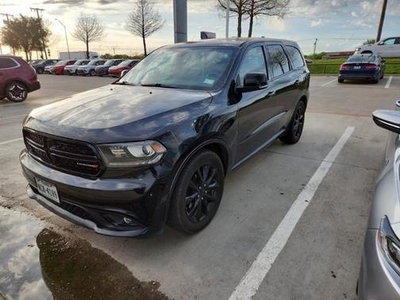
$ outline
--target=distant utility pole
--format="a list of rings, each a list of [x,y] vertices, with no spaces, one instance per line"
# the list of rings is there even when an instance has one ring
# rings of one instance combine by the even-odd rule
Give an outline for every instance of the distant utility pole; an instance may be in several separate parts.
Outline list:
[[[387,0],[383,0],[382,10],[381,11],[381,15],[379,23],[378,31],[377,33],[376,42],[380,41],[385,17],[387,4]]]
[[[37,18],[39,22],[40,29],[42,28],[42,24],[41,19],[39,12],[43,12],[44,10],[45,9],[37,8],[30,7],[31,12],[32,11],[35,11],[37,15]],[[43,37],[43,35],[41,40],[42,44],[43,50],[46,60],[48,58],[47,55],[45,44]],[[41,50],[41,55],[43,59],[43,54]]]
[[[316,37],[314,44],[313,58],[315,59],[316,48],[318,40]]]

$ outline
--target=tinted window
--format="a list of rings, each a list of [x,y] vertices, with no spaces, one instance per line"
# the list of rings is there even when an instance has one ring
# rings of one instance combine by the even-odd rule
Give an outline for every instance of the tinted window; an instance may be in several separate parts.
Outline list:
[[[384,42],[385,45],[391,45],[395,44],[395,40],[397,39],[393,38],[389,38],[391,39],[386,39]]]
[[[265,58],[263,50],[261,46],[257,47],[252,48],[246,52],[241,62],[241,63],[238,74],[238,86],[243,86],[243,82],[244,76],[248,73],[262,73],[267,74],[267,70],[265,62]]]
[[[289,72],[290,68],[289,67],[288,60],[282,46],[278,45],[269,45],[267,46],[268,52],[268,63],[271,64],[273,75],[275,77],[279,76],[287,72]]]
[[[292,46],[286,46],[287,51],[292,62],[294,68],[300,68],[304,66],[304,61],[302,55],[298,49]]]
[[[17,67],[18,65],[13,59],[7,58],[0,58],[0,67],[1,69],[5,69],[10,68]]]

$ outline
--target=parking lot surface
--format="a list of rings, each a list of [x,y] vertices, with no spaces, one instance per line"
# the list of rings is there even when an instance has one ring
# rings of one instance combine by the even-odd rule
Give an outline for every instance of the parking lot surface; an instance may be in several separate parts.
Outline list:
[[[2,169],[0,176],[0,206],[0,218],[5,219],[11,211],[22,211],[41,221],[42,227],[54,230],[70,239],[84,239],[124,266],[140,281],[155,282],[159,292],[172,299],[246,299],[253,295],[253,299],[354,299],[365,230],[368,217],[374,182],[382,165],[387,133],[373,124],[371,113],[376,109],[392,109],[400,93],[400,77],[386,77],[377,84],[359,82],[339,84],[336,76],[313,76],[311,80],[310,97],[302,139],[297,145],[287,146],[278,141],[249,160],[227,178],[224,194],[220,208],[213,222],[203,232],[190,236],[167,229],[163,236],[146,240],[115,238],[101,236],[56,217],[28,198],[25,193],[26,182],[21,173],[17,155],[23,147],[21,136],[21,123],[25,115],[33,108],[62,99],[78,92],[110,83],[114,79],[108,78],[38,75],[43,88],[29,95],[27,102],[16,104],[0,101],[0,162]],[[0,239],[3,246],[12,243],[2,232],[0,227]],[[7,294],[3,287],[0,278],[0,292]],[[30,232],[33,240],[38,233]]]

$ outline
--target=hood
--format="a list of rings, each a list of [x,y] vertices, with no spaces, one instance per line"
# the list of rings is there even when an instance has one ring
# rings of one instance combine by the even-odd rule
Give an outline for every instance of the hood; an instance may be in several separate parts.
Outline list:
[[[80,139],[96,143],[114,141],[139,140],[153,137],[184,120],[198,116],[211,102],[212,97],[207,91],[198,91],[122,85],[110,85],[78,94],[64,100],[33,110],[25,122],[25,126],[51,134],[76,139]]]

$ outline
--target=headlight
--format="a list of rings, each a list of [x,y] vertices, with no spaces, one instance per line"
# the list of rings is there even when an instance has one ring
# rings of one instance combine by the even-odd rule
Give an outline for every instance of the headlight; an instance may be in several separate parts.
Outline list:
[[[378,234],[378,240],[381,248],[385,255],[387,260],[396,272],[400,275],[400,241],[394,232],[390,224],[388,217],[384,216],[381,221],[381,222]]]
[[[108,167],[133,167],[137,166],[150,165],[159,162],[166,151],[166,149],[161,143],[154,141],[145,141],[143,142],[126,143],[118,144],[113,144],[99,145],[98,147],[103,158],[105,162]]]

